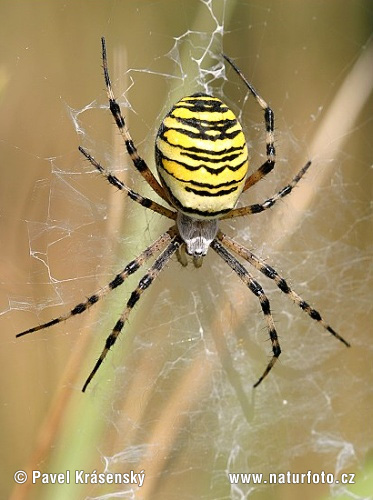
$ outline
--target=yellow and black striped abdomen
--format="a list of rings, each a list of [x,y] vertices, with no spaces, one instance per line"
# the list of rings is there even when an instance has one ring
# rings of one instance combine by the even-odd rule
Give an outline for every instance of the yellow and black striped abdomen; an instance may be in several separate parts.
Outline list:
[[[240,124],[232,111],[219,98],[199,93],[184,98],[177,102],[166,116],[161,125],[157,134],[155,150],[157,168],[163,185],[167,191],[173,205],[180,211],[193,218],[216,218],[233,209],[242,191],[248,168],[248,155],[245,138]]]

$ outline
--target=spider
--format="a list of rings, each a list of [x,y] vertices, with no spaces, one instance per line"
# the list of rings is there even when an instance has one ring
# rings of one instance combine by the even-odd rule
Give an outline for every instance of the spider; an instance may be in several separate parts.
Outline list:
[[[155,159],[160,182],[155,177],[143,159],[139,156],[113,92],[108,69],[105,38],[101,38],[104,76],[110,109],[134,166],[150,186],[165,203],[167,207],[142,196],[131,189],[99,163],[83,148],[79,146],[79,151],[111,184],[142,206],[174,221],[173,225],[133,260],[106,285],[64,314],[45,323],[19,333],[18,337],[50,327],[86,311],[108,293],[123,284],[127,277],[135,272],[153,256],[159,255],[131,294],[123,311],[107,339],[101,354],[82,388],[84,393],[110,349],[114,345],[132,310],[144,291],[151,285],[174,254],[183,266],[188,265],[188,254],[196,268],[200,267],[210,247],[221,257],[258,299],[263,313],[271,342],[273,354],[264,371],[253,387],[257,387],[270,372],[281,352],[277,334],[268,299],[261,286],[233,254],[239,256],[272,281],[304,311],[337,339],[349,347],[349,343],[324,321],[320,314],[297,294],[276,270],[246,248],[221,231],[218,226],[218,221],[259,213],[271,208],[278,200],[288,195],[309,169],[311,162],[307,162],[291,182],[270,198],[261,203],[235,208],[240,195],[272,171],[275,165],[274,126],[274,114],[272,110],[230,58],[223,54],[225,60],[239,76],[263,111],[266,131],[266,161],[255,171],[248,176],[248,154],[245,137],[240,124],[234,114],[219,98],[203,93],[197,93],[183,98],[176,103],[162,121],[155,140]]]

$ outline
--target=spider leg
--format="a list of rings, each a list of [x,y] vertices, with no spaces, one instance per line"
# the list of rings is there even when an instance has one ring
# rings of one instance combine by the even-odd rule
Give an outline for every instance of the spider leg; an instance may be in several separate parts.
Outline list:
[[[256,171],[255,171],[247,177],[244,185],[243,192],[250,188],[250,187],[254,185],[269,173],[274,167],[274,161],[272,165],[271,165],[267,159]]]
[[[261,212],[270,208],[280,199],[286,196],[291,193],[293,189],[307,171],[311,164],[309,160],[304,167],[300,170],[290,183],[283,188],[277,193],[272,197],[266,200],[260,204],[255,204],[237,208],[233,210],[227,214],[222,216],[221,219],[227,219],[235,217],[242,216],[249,214],[256,214]]]
[[[111,291],[121,285],[127,277],[135,272],[148,260],[156,253],[161,251],[171,240],[175,233],[175,227],[172,228],[159,237],[157,240],[148,247],[136,258],[127,264],[125,268],[120,273],[115,276],[115,278],[102,288],[86,299],[85,301],[78,304],[68,312],[50,321],[17,334],[16,337],[18,337],[44,329],[66,320],[73,316],[83,313]]]
[[[242,264],[216,239],[211,244],[211,246],[232,269],[250,290],[258,297],[267,325],[272,346],[273,355],[262,375],[254,385],[253,388],[257,387],[268,374],[274,365],[281,352],[277,334],[270,308],[270,303],[261,286],[258,282],[254,280],[252,276]]]
[[[162,270],[172,256],[178,249],[181,243],[181,240],[179,236],[174,236],[164,251],[162,252],[148,271],[141,279],[136,289],[131,294],[125,308],[110,334],[106,339],[105,346],[101,354],[94,367],[83,386],[82,392],[84,392],[104,360],[109,350],[114,345],[128,318],[133,308],[140,298],[142,293],[149,287]]]
[[[313,308],[294,291],[290,287],[283,277],[279,275],[275,269],[265,263],[265,261],[255,255],[246,248],[235,241],[220,231],[217,237],[224,245],[247,261],[267,277],[273,280],[281,291],[287,295],[304,311],[314,320],[318,322],[330,333],[348,347],[350,347],[350,343],[348,342],[333,329],[329,324],[325,322],[318,311]]]
[[[188,263],[186,248],[185,243],[178,248],[176,255],[177,259],[182,266],[185,267],[189,264]]]
[[[100,164],[84,149],[79,146],[79,150],[92,165],[103,175],[104,175],[110,184],[125,192],[130,198],[138,203],[144,207],[149,209],[171,219],[176,220],[176,213],[161,205],[148,198],[144,197],[132,190]]]
[[[113,92],[108,70],[106,47],[105,38],[101,37],[102,47],[102,57],[104,74],[110,110],[115,120],[116,124],[123,139],[128,153],[135,167],[154,191],[165,201],[169,204],[168,199],[164,190],[147,165],[143,158],[140,157],[131,137],[118,103],[117,103]]]
[[[255,184],[270,172],[272,171],[275,165],[276,155],[274,143],[274,113],[267,103],[258,93],[246,78],[241,71],[229,57],[224,54],[222,55],[225,59],[239,76],[256,100],[259,105],[264,111],[264,115],[266,131],[266,152],[267,160],[252,174],[247,178],[243,190],[244,191]]]

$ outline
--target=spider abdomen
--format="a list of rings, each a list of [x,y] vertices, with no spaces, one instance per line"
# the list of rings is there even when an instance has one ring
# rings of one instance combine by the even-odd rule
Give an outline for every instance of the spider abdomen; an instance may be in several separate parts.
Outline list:
[[[233,209],[242,191],[248,168],[248,155],[245,137],[240,124],[232,111],[218,98],[205,94],[198,93],[184,98],[177,102],[163,120],[157,135],[155,149],[156,162],[159,175],[172,203],[176,209],[193,218],[216,218]]]

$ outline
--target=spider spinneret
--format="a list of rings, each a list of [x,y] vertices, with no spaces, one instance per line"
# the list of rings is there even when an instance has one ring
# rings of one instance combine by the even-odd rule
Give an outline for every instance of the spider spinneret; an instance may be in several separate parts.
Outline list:
[[[185,267],[188,262],[185,252],[190,255],[196,268],[200,266],[210,247],[224,260],[258,299],[265,319],[272,346],[273,355],[263,373],[253,387],[258,386],[271,370],[281,352],[277,334],[268,299],[262,287],[234,255],[239,256],[276,284],[278,288],[322,327],[348,347],[349,343],[324,321],[319,312],[302,299],[275,270],[263,260],[218,229],[218,220],[260,213],[270,208],[280,199],[288,195],[304,175],[312,163],[308,161],[291,182],[270,198],[261,203],[235,208],[240,195],[272,171],[275,165],[274,126],[274,113],[229,57],[223,54],[224,58],[239,76],[264,112],[266,135],[266,161],[251,174],[247,176],[249,163],[245,137],[240,124],[232,111],[219,98],[203,93],[197,93],[180,99],[172,108],[161,123],[155,142],[155,158],[160,184],[143,159],[139,156],[113,92],[108,70],[105,39],[102,37],[102,57],[105,81],[110,109],[134,166],[151,187],[170,208],[164,206],[135,192],[94,159],[85,149],[79,146],[79,151],[110,183],[140,205],[177,222],[132,261],[107,284],[68,312],[48,322],[19,333],[18,337],[50,327],[86,311],[112,290],[118,287],[152,257],[159,254],[130,296],[123,311],[106,340],[104,349],[82,388],[84,392],[122,330],[133,308],[143,293],[153,282],[174,254]]]

